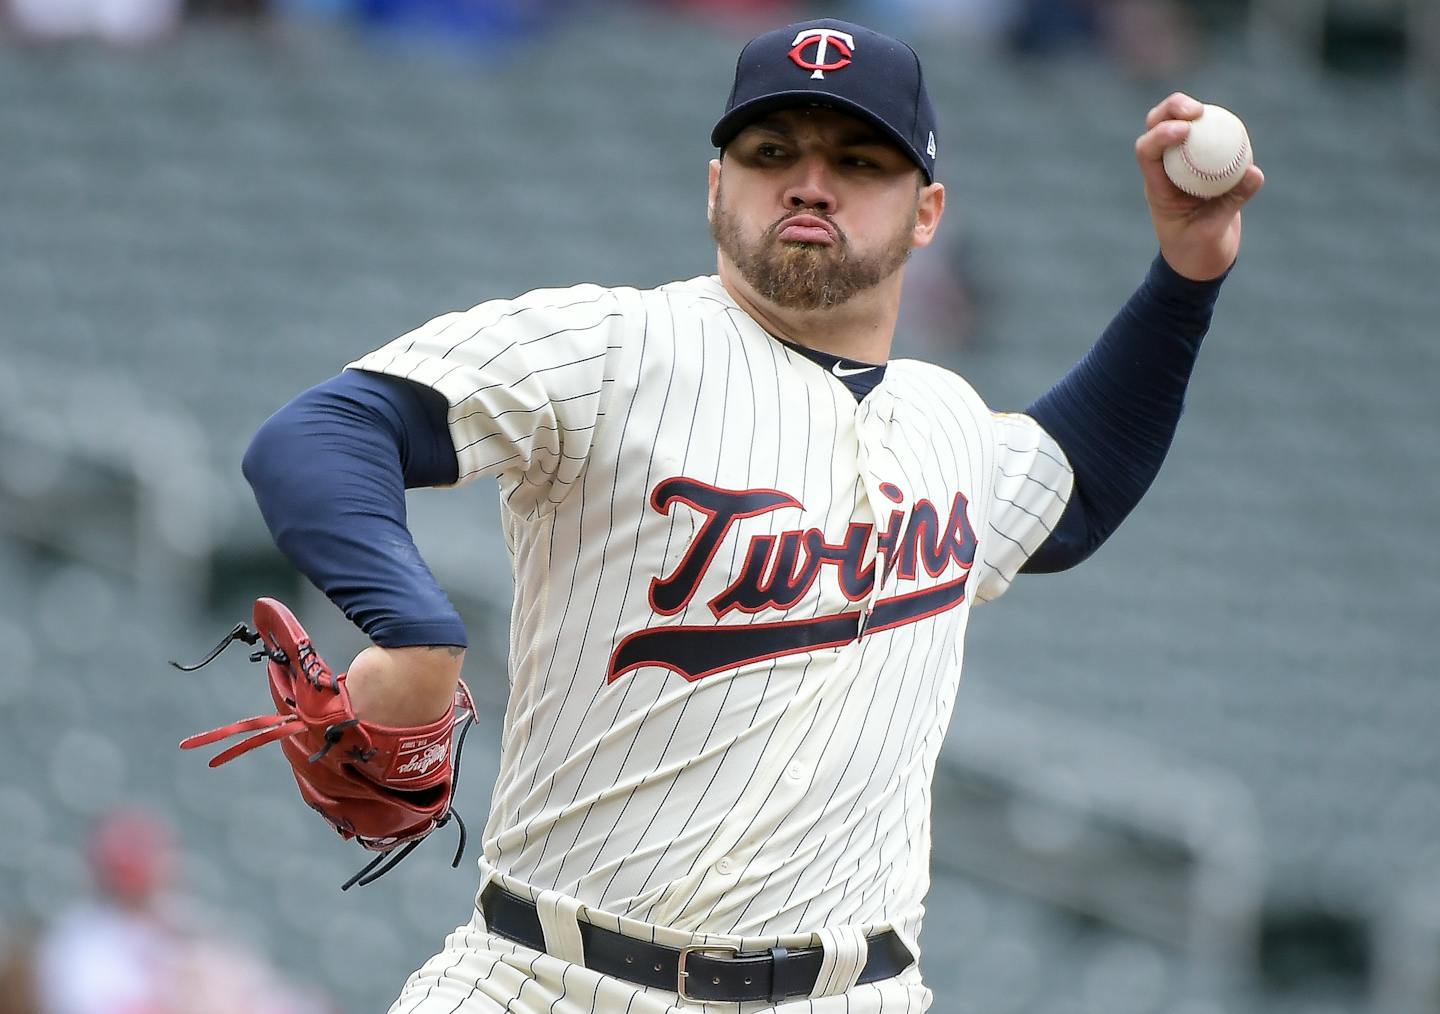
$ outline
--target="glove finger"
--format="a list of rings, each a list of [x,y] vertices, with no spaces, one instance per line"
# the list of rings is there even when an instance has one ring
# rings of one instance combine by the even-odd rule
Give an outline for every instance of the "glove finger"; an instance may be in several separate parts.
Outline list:
[[[213,744],[236,734],[269,727],[289,721],[294,716],[273,714],[257,716],[229,724],[206,732],[193,735],[181,741],[180,748],[187,750]]]
[[[295,720],[251,737],[223,751],[211,759],[207,766],[214,768],[222,765],[249,751],[276,741],[288,738],[300,731],[305,723]]]
[[[278,740],[282,740],[301,732],[305,724],[293,716],[289,716],[277,724],[272,723],[270,728],[229,747],[213,757],[208,763],[209,768],[216,768],[250,751]]]

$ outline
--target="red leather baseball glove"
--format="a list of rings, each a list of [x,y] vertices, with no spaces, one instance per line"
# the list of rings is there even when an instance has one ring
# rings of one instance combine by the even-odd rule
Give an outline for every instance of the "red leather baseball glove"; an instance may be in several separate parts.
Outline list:
[[[461,680],[447,714],[427,725],[403,728],[378,725],[358,718],[352,708],[344,673],[336,674],[315,650],[305,629],[286,606],[272,598],[259,598],[253,610],[254,631],[240,623],[202,662],[179,668],[190,672],[211,662],[232,640],[261,645],[250,660],[265,662],[276,713],[246,719],[182,740],[180,749],[195,749],[244,733],[255,733],[214,756],[208,764],[214,768],[267,743],[279,741],[292,770],[303,800],[326,819],[344,838],[357,840],[365,849],[383,853],[341,887],[367,884],[387,872],[431,832],[455,816],[462,836],[453,865],[457,865],[464,847],[464,824],[450,806],[460,751],[475,711],[468,687]],[[451,743],[456,725],[462,726],[458,741]]]

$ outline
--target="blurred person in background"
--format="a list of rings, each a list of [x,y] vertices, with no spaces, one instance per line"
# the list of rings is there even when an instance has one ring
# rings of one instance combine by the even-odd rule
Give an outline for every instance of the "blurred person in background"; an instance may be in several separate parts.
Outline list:
[[[36,1014],[38,1008],[35,993],[34,958],[34,933],[26,929],[12,929],[7,932],[0,932],[0,1014]]]
[[[182,0],[0,0],[0,11],[9,27],[23,40],[43,43],[90,39],[121,45],[138,45],[155,42],[168,36],[178,25],[182,14]]]
[[[953,36],[988,42],[998,41],[1014,16],[1015,0],[857,0],[856,4],[865,18],[893,25],[898,29],[929,33],[942,32]]]
[[[666,8],[675,12],[699,14],[726,22],[736,26],[755,25],[787,20],[797,16],[798,6],[793,0],[650,0],[651,5]]]
[[[506,44],[535,36],[547,30],[563,12],[574,6],[573,0],[350,0],[350,13],[368,27],[411,36],[447,39],[458,42]]]
[[[1175,0],[1023,0],[1015,5],[1005,38],[1011,51],[1024,56],[1052,58],[1062,54],[1091,51],[1107,55],[1132,74],[1148,79],[1170,74],[1184,67],[1197,49],[1198,40],[1186,10]]]
[[[85,850],[97,897],[64,913],[40,940],[33,959],[36,1014],[256,1014],[325,1014],[325,1006],[283,984],[259,958],[234,945],[199,934],[176,893],[178,858],[172,832],[160,819],[136,809],[117,809],[102,816],[95,824]]]
[[[1098,48],[1101,40],[1101,10],[1104,0],[1020,0],[1015,9],[1008,33],[1008,41],[1012,50],[1020,54],[1043,56],[1077,49],[1086,50]]]
[[[186,17],[221,18],[236,20],[258,21],[266,19],[272,12],[274,5],[271,0],[186,0]]]
[[[930,361],[958,371],[965,353],[974,351],[981,336],[987,292],[982,270],[985,259],[967,233],[953,232],[932,245],[934,256],[913,261],[908,267],[897,330],[896,354]]]

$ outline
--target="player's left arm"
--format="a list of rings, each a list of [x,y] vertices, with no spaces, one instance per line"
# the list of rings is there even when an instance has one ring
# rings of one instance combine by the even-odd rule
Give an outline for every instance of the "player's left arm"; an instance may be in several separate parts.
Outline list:
[[[1027,411],[1062,448],[1074,473],[1073,491],[1058,524],[1022,568],[1026,572],[1053,572],[1074,566],[1094,552],[1134,508],[1156,477],[1170,446],[1183,409],[1186,390],[1222,284],[1239,254],[1242,206],[1260,190],[1265,178],[1255,165],[1231,192],[1209,201],[1189,196],[1174,186],[1163,171],[1163,150],[1183,140],[1202,107],[1195,99],[1177,92],[1151,110],[1135,149],[1160,250],[1144,282],[1081,361]]]
[[[1228,272],[1236,260],[1241,244],[1241,209],[1264,185],[1264,174],[1256,164],[1249,167],[1239,183],[1227,193],[1209,200],[1194,197],[1178,189],[1169,179],[1163,167],[1164,150],[1180,143],[1188,136],[1191,121],[1201,116],[1203,105],[1184,93],[1174,93],[1147,113],[1146,132],[1136,140],[1135,152],[1143,180],[1145,197],[1164,260],[1182,277],[1199,283],[1220,278]]]

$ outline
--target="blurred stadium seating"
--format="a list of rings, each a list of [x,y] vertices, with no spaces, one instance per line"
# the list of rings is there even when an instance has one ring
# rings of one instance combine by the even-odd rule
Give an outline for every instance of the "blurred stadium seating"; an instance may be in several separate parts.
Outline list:
[[[935,36],[918,40],[943,124],[941,172],[950,189],[949,245],[920,255],[946,265],[960,247],[982,310],[963,346],[917,323],[897,351],[944,358],[1000,407],[1022,407],[1079,356],[1141,276],[1154,250],[1129,150],[1147,108],[1173,86],[1237,109],[1248,121],[1270,184],[1246,217],[1246,251],[1222,301],[1170,463],[1142,508],[1095,561],[1068,575],[1024,581],[973,624],[967,678],[937,784],[936,877],[926,932],[926,968],[941,1012],[1435,1012],[1440,952],[1432,884],[1440,863],[1440,744],[1432,628],[1440,617],[1440,398],[1440,150],[1432,108],[1420,115],[1391,79],[1333,79],[1305,61],[1260,61],[1224,39],[1186,80],[1141,84],[1087,59],[1022,64]],[[257,424],[294,392],[433,314],[537,286],[582,280],[643,285],[712,270],[702,196],[709,124],[724,99],[737,40],[701,22],[616,12],[595,15],[492,66],[383,50],[331,30],[254,37],[193,30],[169,48],[137,54],[74,49],[0,51],[0,307],[0,518],[0,733],[7,773],[0,780],[0,919],[48,916],[82,888],[77,842],[85,819],[118,797],[164,806],[182,824],[196,898],[232,932],[298,964],[276,941],[344,924],[344,937],[321,934],[320,972],[353,1012],[382,1010],[404,977],[468,913],[473,876],[445,868],[449,842],[437,842],[358,896],[335,888],[363,859],[299,809],[278,753],[213,771],[173,747],[182,735],[264,705],[238,654],[198,676],[179,677],[164,660],[204,653],[257,594],[294,591],[239,478],[238,457]],[[417,537],[477,632],[471,680],[493,706],[468,750],[464,813],[481,818],[496,767],[508,588],[489,490],[415,494]],[[303,604],[338,658],[360,636],[314,594]],[[1112,851],[1102,879],[1077,845],[1098,833]],[[1203,945],[1196,923],[1233,930],[1226,946]]]

